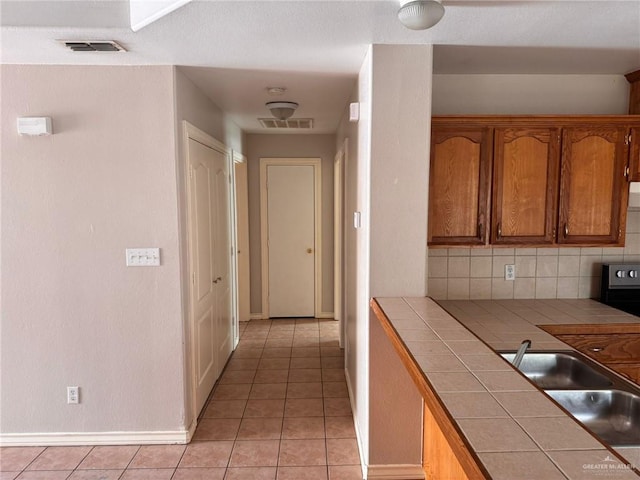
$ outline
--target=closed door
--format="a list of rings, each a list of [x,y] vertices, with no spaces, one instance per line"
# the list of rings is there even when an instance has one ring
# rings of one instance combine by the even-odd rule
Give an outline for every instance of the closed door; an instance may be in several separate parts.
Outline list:
[[[249,232],[248,201],[247,162],[235,163],[236,206],[237,224],[237,241],[238,247],[237,251],[238,277],[238,313],[240,321],[248,321],[250,318],[250,274],[249,251]]]
[[[231,350],[231,330],[230,248],[228,160],[225,154],[189,138],[189,217],[192,285],[191,292],[192,343],[196,392],[196,413],[200,412]]]
[[[267,170],[268,263],[268,305],[270,317],[314,317],[315,295],[315,190],[314,167],[310,165],[268,165]]]
[[[216,377],[220,374],[233,349],[232,281],[231,273],[232,269],[231,216],[230,162],[227,155],[213,150],[215,157],[215,187],[214,208],[216,219],[216,226],[214,238],[214,288],[216,295],[217,314],[216,319],[216,342],[218,366],[218,371]]]

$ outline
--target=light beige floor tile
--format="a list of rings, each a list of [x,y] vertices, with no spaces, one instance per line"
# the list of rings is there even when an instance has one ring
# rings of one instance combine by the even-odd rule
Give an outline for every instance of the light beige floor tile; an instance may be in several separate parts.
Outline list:
[[[74,470],[89,453],[93,448],[89,446],[82,446],[80,447],[49,447],[43,452],[28,466],[28,470]]]

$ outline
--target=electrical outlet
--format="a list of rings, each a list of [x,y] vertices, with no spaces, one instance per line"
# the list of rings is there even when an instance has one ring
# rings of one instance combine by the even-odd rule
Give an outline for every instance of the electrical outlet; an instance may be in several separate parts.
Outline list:
[[[505,264],[505,280],[510,281],[514,281],[515,279],[515,265],[511,264],[507,264],[506,266]]]
[[[78,404],[80,403],[79,394],[79,387],[77,386],[68,386],[67,389],[67,403],[70,404]]]

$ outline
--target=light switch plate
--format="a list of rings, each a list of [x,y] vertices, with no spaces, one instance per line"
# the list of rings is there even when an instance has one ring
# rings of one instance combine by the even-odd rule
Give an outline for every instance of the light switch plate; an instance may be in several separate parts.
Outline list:
[[[126,249],[126,266],[160,266],[160,248],[133,248],[131,249]]]

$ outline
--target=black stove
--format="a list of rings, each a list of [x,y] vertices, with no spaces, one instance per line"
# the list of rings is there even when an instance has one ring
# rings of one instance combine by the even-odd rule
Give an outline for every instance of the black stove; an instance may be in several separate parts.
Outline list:
[[[640,317],[640,263],[623,263],[615,264],[611,264],[603,264],[602,272],[601,293],[601,302],[607,305]]]

